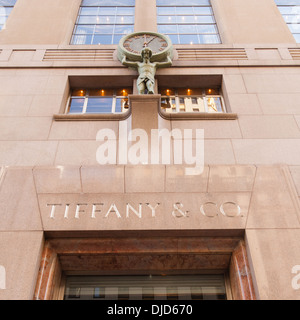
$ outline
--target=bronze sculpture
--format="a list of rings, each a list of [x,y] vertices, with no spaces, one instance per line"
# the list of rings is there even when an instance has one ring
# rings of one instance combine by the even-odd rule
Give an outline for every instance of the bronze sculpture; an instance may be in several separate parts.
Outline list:
[[[152,50],[146,46],[141,52],[142,62],[138,61],[128,61],[125,55],[122,60],[122,64],[131,67],[138,69],[139,76],[137,80],[138,93],[143,94],[147,93],[150,94],[154,94],[155,82],[155,75],[157,68],[164,67],[168,67],[172,65],[172,61],[169,55],[167,55],[167,60],[163,62],[151,62]]]

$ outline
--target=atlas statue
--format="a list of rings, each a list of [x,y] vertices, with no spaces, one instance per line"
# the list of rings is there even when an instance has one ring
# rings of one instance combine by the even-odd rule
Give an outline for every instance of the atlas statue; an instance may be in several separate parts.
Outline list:
[[[148,47],[142,48],[141,54],[142,62],[138,61],[131,61],[127,60],[125,54],[122,60],[122,64],[129,67],[136,68],[139,74],[137,81],[138,94],[154,94],[155,82],[155,75],[157,68],[168,67],[172,65],[172,61],[169,55],[167,55],[167,60],[163,62],[151,62],[152,50]]]

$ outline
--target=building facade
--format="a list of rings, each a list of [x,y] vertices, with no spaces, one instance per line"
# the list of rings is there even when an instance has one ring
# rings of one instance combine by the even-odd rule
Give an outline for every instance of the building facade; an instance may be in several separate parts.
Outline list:
[[[0,2],[0,222],[0,299],[111,299],[146,298],[275,300],[280,299],[300,300],[300,46],[298,42],[300,1],[260,0],[193,0],[189,1],[123,0],[18,0]],[[138,94],[136,69],[125,66],[118,56],[118,45],[123,36],[132,33],[146,46],[155,43],[155,34],[166,34],[172,42],[172,66],[156,69],[154,94]]]

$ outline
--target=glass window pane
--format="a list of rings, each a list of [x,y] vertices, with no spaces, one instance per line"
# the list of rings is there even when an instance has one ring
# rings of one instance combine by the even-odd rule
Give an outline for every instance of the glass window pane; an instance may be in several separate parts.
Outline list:
[[[300,5],[300,0],[275,0],[275,3],[278,5]]]
[[[113,2],[110,0],[111,1],[103,0],[99,0],[102,1],[106,2],[108,6],[113,4],[113,5],[120,6],[135,6],[135,0],[113,0]],[[101,4],[102,6],[102,3]]]
[[[82,5],[83,6],[113,6],[111,5],[118,6],[134,6],[135,4],[135,0],[83,0]]]
[[[158,32],[161,33],[169,34],[172,33],[178,33],[177,26],[178,25],[158,25]]]
[[[132,16],[117,16],[116,18],[116,22],[114,23],[119,24],[133,24],[134,22],[134,17]]]
[[[99,0],[83,0],[82,2],[82,6],[98,6],[100,2]]]
[[[123,35],[133,31],[134,22],[135,0],[83,0],[80,12],[77,19],[77,22],[74,29],[74,36],[72,37],[71,44],[93,44],[97,45],[102,44],[112,44],[121,39],[121,35]],[[87,37],[83,37],[83,35],[90,35]]]
[[[290,13],[290,14],[294,14],[292,15],[296,14],[300,14],[300,5],[298,6],[289,7],[291,8]]]
[[[281,14],[290,14],[290,7],[278,7],[279,10]]]
[[[158,32],[168,35],[174,34],[171,39],[174,44],[180,43],[184,44],[193,43],[215,43],[220,43],[220,39],[218,35],[218,31],[211,6],[209,0],[194,0],[190,1],[176,0],[157,0],[157,14]],[[200,41],[196,34],[211,34],[214,36],[205,38]],[[174,36],[178,33],[178,38]]]
[[[116,25],[114,31],[115,34],[124,34],[122,35],[127,34],[133,32],[133,26],[127,25]]]
[[[76,45],[91,44],[92,40],[92,35],[74,35],[72,39],[72,44]]]
[[[300,14],[300,6],[290,7],[292,6],[282,6],[278,7],[280,12],[283,14]]]
[[[4,27],[7,19],[12,10],[14,5],[15,5],[16,1],[14,0],[0,0],[0,29],[1,31]]]
[[[123,99],[125,98],[117,98],[116,101],[115,111],[116,113],[120,113],[126,111],[128,107],[128,100],[127,98]]]
[[[212,13],[212,11],[210,7],[194,7],[194,13],[198,15],[211,15]]]
[[[178,32],[181,34],[193,34],[197,33],[197,30],[196,25],[178,25]]]
[[[17,0],[0,0],[0,6],[13,6],[15,5]]]
[[[280,0],[275,0],[275,2],[278,6],[278,8],[291,32],[294,36],[295,40],[299,43],[299,36],[296,34],[300,33],[300,0],[288,0],[284,1]]]
[[[112,44],[112,35],[99,35],[95,34],[94,36],[91,44],[102,45],[107,45]]]
[[[109,16],[117,14],[116,13],[116,7],[111,7],[107,8],[103,7],[99,7],[99,15]]]
[[[222,104],[222,100],[219,94],[219,89],[217,88],[210,89],[204,88],[193,88],[189,89],[183,88],[176,88],[176,99],[178,102],[179,109],[177,110],[171,108],[168,102],[169,96],[175,95],[174,89],[159,88],[159,92],[162,96],[162,102],[161,107],[165,109],[166,112],[225,112],[224,108]],[[206,111],[204,100],[205,100],[208,109]],[[203,94],[205,93],[206,97],[204,99]]]
[[[97,15],[98,13],[98,7],[82,7],[80,13],[80,15]]]
[[[197,18],[193,15],[189,16],[177,16],[176,18],[176,22],[179,24],[193,23],[197,23]]]
[[[7,17],[5,16],[0,16],[0,24],[5,24]]]
[[[157,7],[157,11],[158,15],[175,15],[175,7]]]
[[[85,99],[83,98],[72,98],[70,104],[69,113],[82,113]]]
[[[199,25],[198,24],[197,29],[200,34],[215,34],[217,33],[217,29],[216,29],[215,25]]]
[[[179,35],[180,43],[181,44],[197,44],[199,43],[198,36],[199,35],[194,35],[190,34],[188,35]]]
[[[114,29],[114,27],[110,25],[97,25],[95,28],[95,35],[98,34],[112,34]]]
[[[118,113],[125,112],[129,109],[128,98],[128,94],[132,94],[132,87],[127,87],[125,88],[120,88],[116,89],[110,88],[84,89],[80,88],[78,89],[73,89],[71,92],[71,97],[69,106],[68,113],[111,113],[113,112]],[[118,94],[116,98],[114,98],[114,94]],[[114,111],[112,108],[115,102]]]
[[[94,26],[92,25],[78,25],[75,30],[75,34],[80,35],[88,34],[92,34],[94,31]]]
[[[216,44],[220,43],[220,39],[218,35],[199,35],[201,45],[202,44]]]
[[[177,34],[173,35],[175,34],[166,34],[170,39],[171,40],[173,44],[179,44],[179,35]]]
[[[201,98],[197,98],[194,104],[193,105],[193,112],[205,112],[205,108],[203,99]]]
[[[208,99],[207,97],[208,112],[210,113],[223,112],[222,108],[221,99],[218,97],[209,97]]]
[[[99,19],[99,17],[97,16],[80,16],[77,23],[80,24],[94,24],[98,23]]]
[[[185,99],[183,98],[179,98],[179,112],[185,112],[186,111],[185,106]]]
[[[173,23],[173,25],[176,21],[176,16],[158,16],[157,19],[157,23],[167,24],[168,23]]]
[[[117,16],[98,16],[97,19],[97,24],[108,24],[113,25],[115,23],[116,17]]]
[[[122,34],[123,35],[114,34],[113,37],[112,44],[118,44],[124,35]]]
[[[288,24],[288,26],[291,32],[294,33],[300,33],[300,24]]]
[[[194,13],[193,7],[176,7],[176,14],[179,15],[193,15]]]
[[[294,34],[294,37],[297,43],[300,43],[300,34]]]
[[[187,1],[185,0],[157,0],[157,5],[160,6],[172,6],[181,5],[183,6],[187,4]],[[209,0],[189,0],[188,3],[188,5],[192,6],[195,5],[210,5]]]
[[[12,7],[0,7],[0,15],[3,15],[8,17],[11,12],[13,9]]]
[[[286,23],[300,23],[300,15],[283,15],[283,17]]]
[[[186,112],[205,112],[204,105],[202,98],[194,97],[190,98],[186,98],[185,101],[186,108]]]
[[[215,23],[214,18],[213,16],[195,16],[195,21],[198,23],[202,23],[200,24],[204,23],[207,24],[211,23]]]
[[[111,97],[103,97],[99,98],[89,98],[88,101],[87,106],[86,113],[111,113],[112,109],[112,104],[113,98]]]
[[[134,15],[134,8],[132,7],[118,7],[117,10],[117,15]]]

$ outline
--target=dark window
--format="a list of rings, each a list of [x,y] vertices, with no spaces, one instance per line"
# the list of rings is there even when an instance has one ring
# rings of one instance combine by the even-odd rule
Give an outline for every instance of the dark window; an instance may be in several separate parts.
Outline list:
[[[220,274],[216,275],[188,275],[166,276],[155,275],[145,276],[69,276],[66,281],[65,300],[157,300],[226,300],[226,292],[224,275]]]

